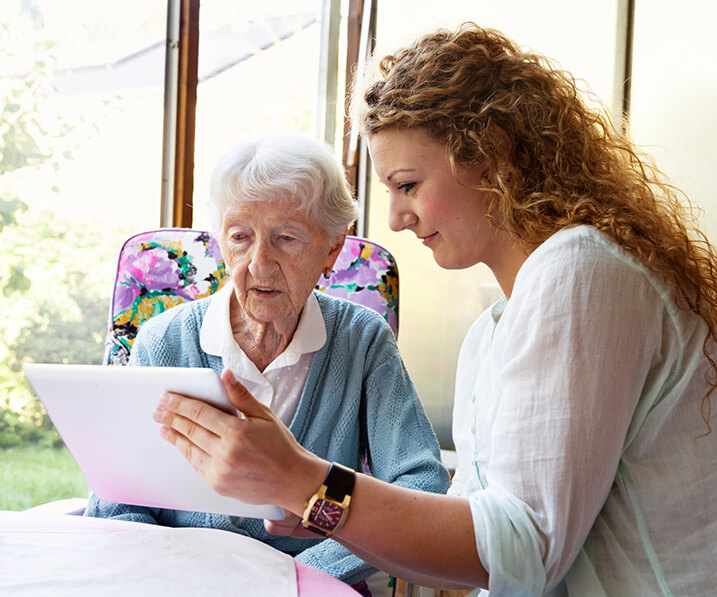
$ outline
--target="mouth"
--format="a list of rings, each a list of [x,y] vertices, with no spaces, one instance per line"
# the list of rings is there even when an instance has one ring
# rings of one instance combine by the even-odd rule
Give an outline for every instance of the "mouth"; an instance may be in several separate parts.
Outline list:
[[[422,236],[424,237],[418,236],[419,240],[421,240],[425,247],[426,246],[430,246],[433,240],[437,237],[438,233],[439,232],[434,232],[434,233],[427,236]]]
[[[258,286],[250,288],[250,291],[254,292],[260,296],[267,297],[272,296],[279,293],[280,291],[274,288],[268,287],[262,287]]]

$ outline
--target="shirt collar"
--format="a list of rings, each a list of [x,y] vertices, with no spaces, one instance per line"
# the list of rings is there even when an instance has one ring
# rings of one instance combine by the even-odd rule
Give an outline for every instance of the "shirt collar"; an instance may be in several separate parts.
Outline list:
[[[231,329],[229,305],[234,288],[230,280],[214,294],[206,313],[200,331],[200,346],[206,353],[222,357],[226,361],[228,356],[238,348],[243,356],[248,359],[235,342]],[[267,370],[295,364],[303,354],[314,352],[320,349],[326,343],[326,328],[318,301],[312,291],[307,300],[303,309],[293,337],[286,349],[268,366]]]

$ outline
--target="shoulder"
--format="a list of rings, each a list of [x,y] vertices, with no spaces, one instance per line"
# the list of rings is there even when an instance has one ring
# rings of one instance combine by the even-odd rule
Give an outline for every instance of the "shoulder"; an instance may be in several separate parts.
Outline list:
[[[635,255],[618,244],[613,238],[591,226],[576,226],[561,230],[545,241],[528,257],[518,273],[514,290],[526,290],[530,293],[545,287],[572,290],[587,286],[594,291],[605,285],[610,289],[619,286],[624,288],[633,285],[651,288],[663,299],[673,294],[665,280],[654,272]]]
[[[133,344],[130,355],[130,364],[141,365],[196,367],[213,366],[200,346],[200,332],[204,316],[211,301],[211,297],[205,298],[175,306],[151,318],[141,326]]]
[[[655,330],[662,329],[660,323],[676,331],[680,337],[690,336],[699,330],[701,320],[692,311],[678,307],[675,291],[664,277],[651,269],[630,251],[624,248],[610,236],[589,226],[578,226],[559,231],[546,241],[531,254],[518,272],[512,294],[501,319],[526,325],[544,326],[547,321],[566,323],[566,316],[573,320],[577,317],[593,321],[595,325],[609,325],[612,330],[637,330],[644,335],[648,327]]]
[[[526,260],[526,264],[530,264],[535,261],[559,261],[569,263],[579,260],[610,260],[615,259],[642,270],[642,266],[635,256],[621,247],[611,236],[589,225],[582,225],[562,229],[549,238],[536,249]]]
[[[365,367],[374,368],[387,363],[395,363],[400,360],[397,342],[392,330],[380,314],[369,308],[341,298],[334,297],[315,291],[324,320],[327,340],[324,349],[326,356],[336,362],[343,362],[350,367]]]

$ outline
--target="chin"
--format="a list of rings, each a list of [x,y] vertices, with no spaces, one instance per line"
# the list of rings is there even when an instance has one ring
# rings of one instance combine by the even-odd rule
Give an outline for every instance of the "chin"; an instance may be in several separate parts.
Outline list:
[[[439,267],[448,270],[460,270],[469,268],[481,261],[477,261],[465,260],[454,257],[443,257],[434,253],[434,260]]]

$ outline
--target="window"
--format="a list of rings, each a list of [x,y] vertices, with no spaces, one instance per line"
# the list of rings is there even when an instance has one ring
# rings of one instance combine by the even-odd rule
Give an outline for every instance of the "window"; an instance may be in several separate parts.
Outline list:
[[[0,21],[0,325],[0,450],[18,440],[17,412],[32,426],[43,421],[41,409],[23,378],[22,362],[96,363],[102,363],[109,302],[119,247],[131,234],[159,227],[161,211],[167,0],[127,0],[111,11],[105,3],[88,0],[5,0]],[[262,4],[211,0],[202,3],[196,140],[195,227],[208,227],[203,206],[209,174],[220,153],[243,138],[283,127],[312,133],[317,95],[321,0],[274,0]],[[43,494],[43,501],[63,496]]]
[[[692,201],[703,210],[702,224],[712,243],[717,242],[717,181],[714,174],[717,119],[714,108],[717,103],[717,64],[714,59],[713,25],[717,19],[717,6],[713,3],[696,0],[690,0],[677,4],[664,0],[657,0],[647,3],[636,2],[630,128],[634,139],[648,152],[654,156],[659,167],[668,174],[672,182],[685,191]]]
[[[6,0],[0,19],[0,90],[3,115],[0,127],[0,206],[2,215],[0,251],[0,338],[0,381],[7,401],[28,401],[29,392],[22,377],[21,364],[24,360],[101,363],[113,270],[120,241],[134,231],[157,225],[160,187],[166,2],[158,0],[130,0],[119,10],[108,10],[106,5],[88,0]]]
[[[194,200],[194,227],[210,229],[205,206],[211,173],[220,156],[231,147],[245,140],[270,132],[287,129],[312,135],[315,129],[321,26],[321,0],[296,0],[289,2],[246,3],[233,1],[202,3],[200,11],[200,43],[196,119]]]

